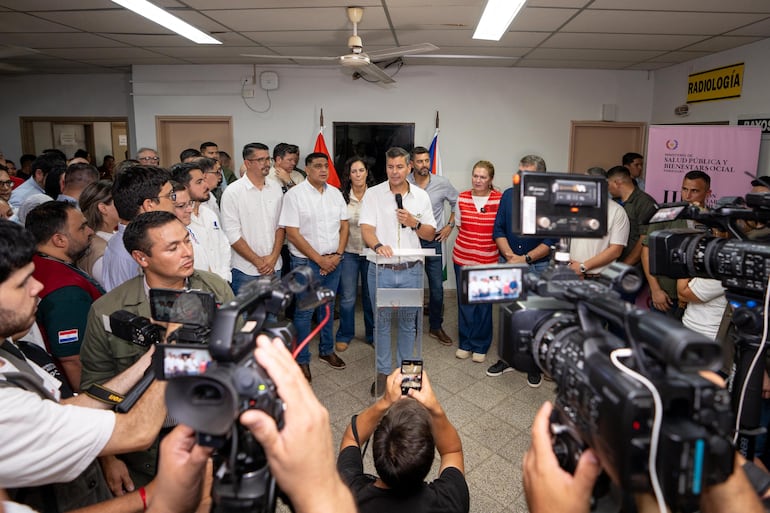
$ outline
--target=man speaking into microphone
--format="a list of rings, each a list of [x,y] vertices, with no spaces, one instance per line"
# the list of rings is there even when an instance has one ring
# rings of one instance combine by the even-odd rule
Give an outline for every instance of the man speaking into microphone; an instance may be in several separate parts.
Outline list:
[[[363,197],[359,222],[364,243],[382,257],[392,257],[395,250],[421,250],[420,240],[434,240],[436,223],[432,211],[432,205],[428,194],[418,187],[410,185],[406,178],[411,171],[410,154],[402,148],[394,147],[386,151],[386,162],[387,182],[369,188]],[[369,266],[369,283],[382,288],[418,288],[423,271],[423,265],[419,258],[401,257],[392,263]],[[377,380],[372,389],[373,395],[378,396],[384,392],[387,376],[394,370],[391,352],[391,313],[388,308],[377,312],[376,355]],[[398,350],[397,363],[412,357],[416,335],[416,322],[417,308],[404,308],[399,311]],[[376,305],[377,288],[373,286],[369,288],[372,304]],[[375,279],[379,266],[379,282]]]

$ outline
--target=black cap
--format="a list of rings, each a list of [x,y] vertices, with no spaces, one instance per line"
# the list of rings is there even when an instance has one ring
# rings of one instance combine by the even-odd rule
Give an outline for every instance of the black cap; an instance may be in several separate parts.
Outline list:
[[[770,176],[760,176],[753,180],[752,179],[751,185],[755,187],[760,186],[770,188]]]

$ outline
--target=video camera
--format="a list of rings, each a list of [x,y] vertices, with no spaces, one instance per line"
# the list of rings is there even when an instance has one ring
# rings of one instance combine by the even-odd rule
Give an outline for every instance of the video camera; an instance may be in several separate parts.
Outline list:
[[[300,266],[280,280],[276,277],[261,276],[244,286],[235,300],[219,308],[213,318],[207,351],[199,345],[159,345],[155,374],[161,379],[168,379],[166,399],[169,416],[197,431],[198,442],[215,448],[215,478],[212,494],[216,511],[270,512],[275,510],[276,487],[261,446],[237,420],[247,409],[260,409],[273,416],[280,430],[283,426],[283,404],[271,379],[253,357],[256,337],[261,334],[279,338],[292,350],[296,344],[296,331],[291,323],[277,320],[296,294],[298,302],[297,308],[310,309],[333,300],[335,293],[320,287],[311,270]]]
[[[698,375],[698,370],[720,368],[721,346],[687,329],[675,320],[640,310],[622,300],[621,293],[635,293],[643,282],[634,269],[623,264],[611,264],[597,280],[582,280],[569,266],[568,241],[562,240],[551,265],[540,278],[525,274],[527,266],[522,266],[518,298],[502,297],[498,302],[514,302],[502,309],[499,347],[501,358],[521,372],[547,374],[557,385],[551,424],[555,451],[562,467],[572,473],[585,447],[592,447],[611,481],[628,493],[660,491],[672,509],[695,511],[703,487],[723,482],[733,471],[733,450],[729,438],[733,421],[728,392]],[[529,219],[530,230],[521,230],[523,236],[565,235],[575,226],[579,237],[602,237],[607,229],[606,180],[600,177],[524,172],[514,178],[514,196],[522,210],[513,219]],[[576,195],[574,203],[563,193],[559,205],[554,206],[555,193],[563,190],[568,176],[568,190],[597,192]],[[482,268],[470,268],[467,275],[482,272]],[[470,292],[469,282],[463,282],[463,293]],[[494,273],[500,266],[490,266],[487,272]]]
[[[749,193],[745,199],[733,197],[724,198],[710,211],[682,203],[663,205],[650,222],[649,248],[651,273],[675,278],[698,277],[719,280],[726,291],[726,297],[732,308],[732,323],[734,330],[724,343],[736,347],[728,384],[738,419],[734,437],[738,450],[749,460],[753,459],[755,438],[766,430],[761,424],[761,395],[767,334],[766,320],[768,284],[770,279],[770,230],[766,227],[770,221],[770,193]],[[655,230],[655,222],[681,219],[700,224],[703,229],[677,229]],[[709,228],[733,235],[730,239],[715,235]]]

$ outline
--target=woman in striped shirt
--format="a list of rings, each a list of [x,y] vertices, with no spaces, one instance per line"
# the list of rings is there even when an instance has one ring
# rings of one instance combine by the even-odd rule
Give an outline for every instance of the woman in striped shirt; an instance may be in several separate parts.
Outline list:
[[[502,194],[493,187],[494,167],[492,163],[483,160],[474,164],[472,172],[472,188],[460,194],[457,203],[455,220],[459,230],[453,249],[453,258],[458,294],[458,313],[459,347],[456,352],[456,358],[465,359],[471,356],[474,362],[483,363],[492,341],[492,304],[465,305],[460,302],[461,278],[461,270],[462,266],[497,264],[499,256],[498,249],[492,236],[495,218]]]

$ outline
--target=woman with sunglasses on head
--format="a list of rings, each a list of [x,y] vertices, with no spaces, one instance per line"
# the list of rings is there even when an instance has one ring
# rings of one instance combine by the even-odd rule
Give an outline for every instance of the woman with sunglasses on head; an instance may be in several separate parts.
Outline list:
[[[483,363],[492,341],[492,304],[465,305],[461,301],[461,270],[462,266],[496,264],[498,260],[498,250],[492,235],[496,215],[502,194],[493,187],[494,167],[490,161],[481,160],[472,167],[472,188],[459,194],[455,215],[455,222],[459,229],[453,249],[453,258],[458,294],[458,319],[459,347],[456,352],[456,358],[465,359],[472,356],[472,360],[477,363]]]
[[[82,192],[79,198],[79,206],[84,215],[89,226],[94,232],[94,237],[92,238],[89,252],[77,262],[78,267],[86,272],[103,285],[102,272],[102,260],[108,242],[116,231],[119,221],[119,217],[112,198],[112,188],[113,182],[109,180],[99,180],[88,185]]]

